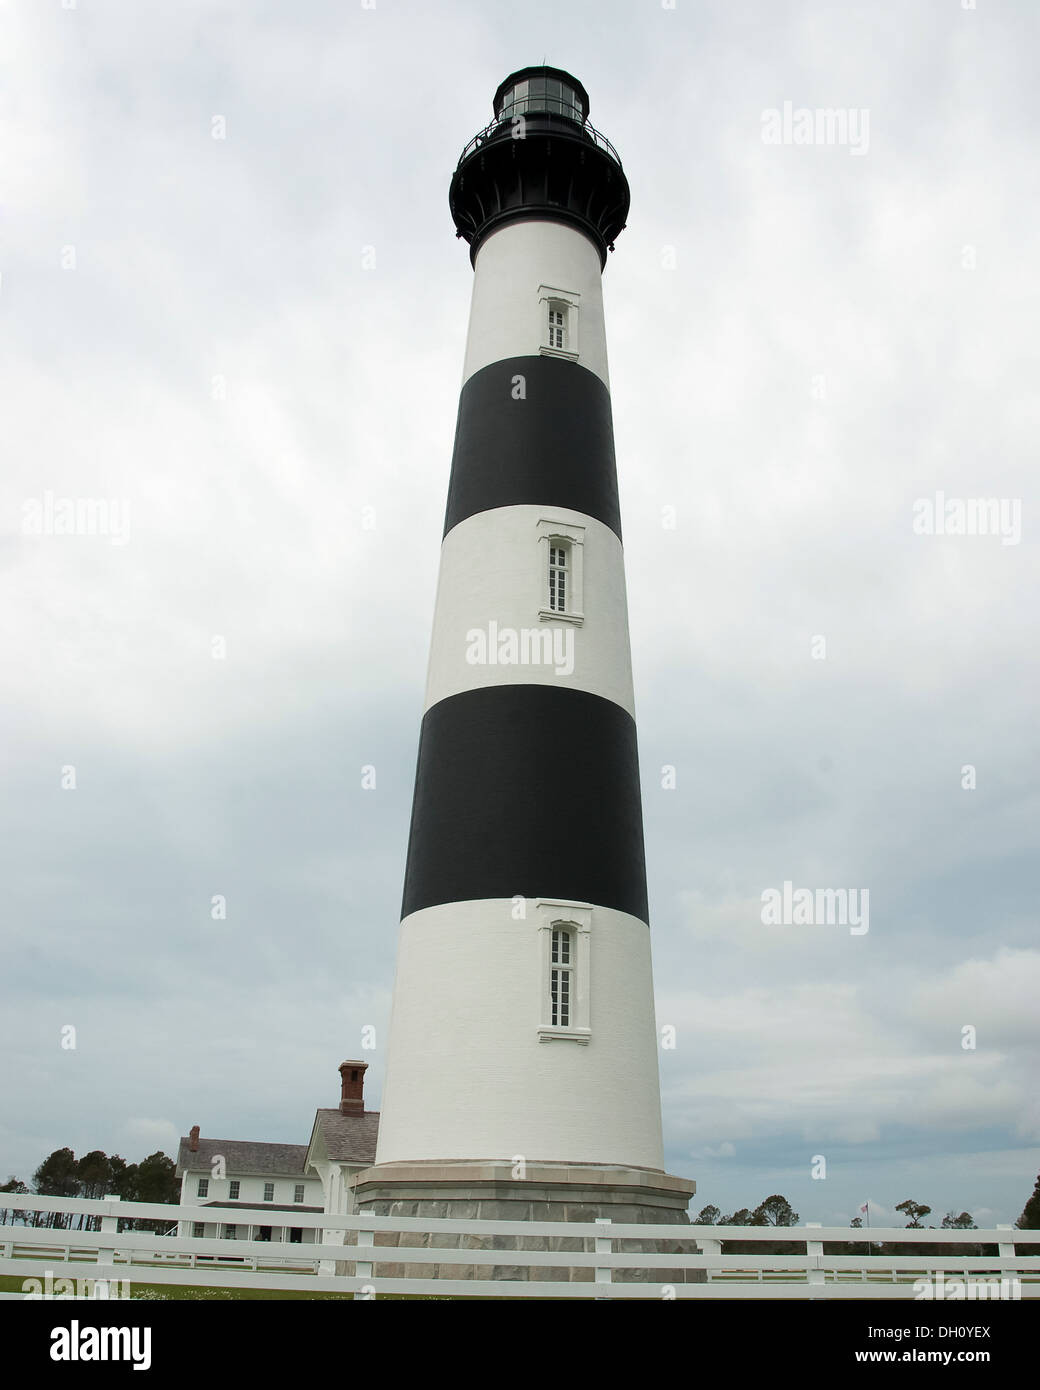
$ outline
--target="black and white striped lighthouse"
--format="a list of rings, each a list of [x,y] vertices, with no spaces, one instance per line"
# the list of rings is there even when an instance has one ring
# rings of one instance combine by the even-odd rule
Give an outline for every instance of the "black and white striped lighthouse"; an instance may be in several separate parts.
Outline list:
[[[493,122],[466,146],[451,182],[450,205],[458,236],[469,242],[474,284],[443,539],[409,842],[388,1057],[375,1167],[360,1176],[357,1193],[361,1207],[407,1214],[407,1203],[458,1198],[469,1215],[514,1212],[534,1182],[543,1201],[600,1206],[629,1220],[682,1220],[693,1184],[664,1174],[643,834],[624,568],[600,273],[629,213],[629,186],[614,147],[588,123],[588,94],[570,74],[544,65],[512,73],[495,92]]]

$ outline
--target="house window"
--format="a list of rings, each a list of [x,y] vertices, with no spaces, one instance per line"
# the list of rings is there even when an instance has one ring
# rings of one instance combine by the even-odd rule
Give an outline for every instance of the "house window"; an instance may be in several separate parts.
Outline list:
[[[229,1197],[232,1201],[238,1199],[240,1194],[240,1180],[231,1180],[229,1188]]]
[[[193,1237],[200,1238],[204,1236],[204,1223],[200,1222],[193,1222]]]
[[[591,1037],[590,1014],[590,945],[593,908],[587,903],[541,899],[535,901],[534,921],[539,934],[541,958],[539,1026],[538,1030],[540,1042],[569,1041],[587,1044]]]
[[[265,1225],[259,1227],[257,1239],[260,1241],[265,1241],[270,1242],[272,1234],[272,1227]]]
[[[551,1026],[566,1028],[571,1024],[571,1012],[572,982],[575,956],[572,933],[568,927],[553,926],[552,930],[551,945],[550,996],[551,1005],[550,1020]]]
[[[538,557],[541,573],[539,586],[541,593],[539,616],[542,621],[555,620],[578,626],[583,625],[583,580],[585,527],[542,517],[537,523],[536,532],[539,546]]]
[[[225,1238],[231,1240],[235,1239],[237,1227],[234,1225],[225,1225],[224,1232]]]
[[[549,578],[548,583],[549,607],[552,612],[565,612],[567,597],[567,546],[558,542],[549,543]]]
[[[305,1188],[303,1184],[297,1184],[294,1188],[294,1204],[301,1204],[304,1202]]]
[[[302,1243],[302,1228],[290,1228],[289,1239],[290,1243]]]
[[[266,1202],[270,1202],[274,1200],[274,1182],[269,1183],[265,1183],[264,1186],[263,1200]]]
[[[197,1195],[200,1197],[208,1197],[208,1192],[209,1180],[204,1178],[199,1178],[197,1186]]]

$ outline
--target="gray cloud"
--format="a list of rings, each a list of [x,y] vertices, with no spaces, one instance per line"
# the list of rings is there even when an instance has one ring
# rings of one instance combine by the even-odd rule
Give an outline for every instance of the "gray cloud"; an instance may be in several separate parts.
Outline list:
[[[507,71],[544,56],[580,75],[633,183],[633,213],[604,277],[640,731],[659,1020],[679,1029],[661,1064],[669,1163],[727,1210],[783,1190],[806,1219],[850,1219],[867,1196],[890,1209],[905,1196],[1015,1219],[1040,1165],[1034,1100],[1036,935],[1035,345],[1028,305],[1038,225],[1032,183],[1037,17],[1028,5],[1005,6],[998,23],[951,6],[767,5],[496,7],[459,5],[134,7],[113,0],[69,10],[9,6],[7,225],[0,263],[5,436],[0,498],[5,764],[4,1166],[24,1176],[58,1144],[146,1152],[196,1123],[225,1137],[302,1141],[366,1023],[378,1028],[368,1092],[378,1098],[421,697],[472,272],[446,212],[449,173]],[[871,889],[867,936],[761,924],[761,891],[784,882]],[[935,493],[1022,499],[1022,541],[913,534],[912,504]],[[784,103],[870,109],[870,151],[762,144],[761,111]],[[130,541],[21,534],[25,502],[54,497],[127,500]],[[814,1152],[830,1155],[826,1184],[808,1179]],[[975,1053],[960,1049],[961,1024],[979,1028]],[[210,918],[212,895],[227,895],[227,921]],[[59,1028],[72,1023],[79,1047],[61,1050]]]

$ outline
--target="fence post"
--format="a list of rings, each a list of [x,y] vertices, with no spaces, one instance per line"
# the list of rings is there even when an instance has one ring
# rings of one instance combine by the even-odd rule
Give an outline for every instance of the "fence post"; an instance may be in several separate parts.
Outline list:
[[[998,1255],[1001,1260],[1015,1258],[1015,1247],[1013,1241],[1010,1243],[1002,1242],[998,1244]],[[1014,1227],[1007,1224],[999,1224],[994,1228],[999,1231],[1013,1231]],[[1004,1270],[1002,1266],[1000,1272],[1002,1280],[1004,1276]],[[1011,1277],[1014,1277],[1015,1271],[1010,1271]]]
[[[373,1262],[358,1260],[355,1264],[355,1272],[357,1279],[365,1281],[371,1281],[373,1277]],[[358,1255],[362,1249],[374,1247],[374,1231],[366,1231],[358,1230],[357,1235],[357,1241]],[[374,1290],[371,1294],[366,1290],[362,1289],[355,1292],[354,1296],[355,1300],[368,1301],[374,1297]]]
[[[613,1243],[609,1236],[595,1238],[595,1251],[596,1255],[611,1254],[613,1249]],[[612,1268],[608,1266],[597,1266],[595,1270],[595,1283],[600,1284],[612,1284]],[[609,1226],[612,1218],[595,1218],[595,1224]]]
[[[104,1233],[118,1233],[118,1217],[110,1215],[101,1217],[100,1230]],[[97,1254],[97,1264],[114,1264],[115,1249],[101,1248]],[[119,1196],[111,1195],[104,1199],[109,1202],[117,1202],[121,1200]]]
[[[825,1274],[823,1269],[809,1265],[807,1272],[807,1282],[813,1286],[825,1283]],[[822,1259],[823,1253],[823,1242],[806,1240],[806,1256]],[[805,1222],[806,1229],[821,1229],[823,1223]]]
[[[321,1244],[331,1246],[343,1245],[345,1232],[323,1228]],[[323,1259],[318,1262],[318,1274],[324,1276],[335,1275],[335,1260]]]
[[[707,1255],[721,1255],[722,1241],[717,1239],[698,1237],[697,1243],[700,1253]],[[705,1268],[705,1282],[712,1282],[712,1276],[720,1271]]]

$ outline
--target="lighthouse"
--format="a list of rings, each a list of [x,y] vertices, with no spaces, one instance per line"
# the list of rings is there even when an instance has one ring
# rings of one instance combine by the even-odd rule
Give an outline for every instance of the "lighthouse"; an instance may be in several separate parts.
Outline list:
[[[515,71],[495,91],[492,122],[466,145],[450,184],[449,204],[457,235],[468,244],[474,276],[420,736],[376,1164],[356,1180],[357,1206],[373,1212],[522,1218],[683,1222],[694,1183],[665,1174],[635,711],[601,276],[629,212],[629,185],[614,146],[588,122],[589,98],[582,84],[563,70],[542,66]]]

